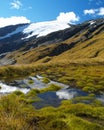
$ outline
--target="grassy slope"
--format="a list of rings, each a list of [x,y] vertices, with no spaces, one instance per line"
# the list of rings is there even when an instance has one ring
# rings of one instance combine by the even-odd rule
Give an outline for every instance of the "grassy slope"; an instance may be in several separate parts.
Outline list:
[[[40,129],[47,130],[103,130],[104,126],[104,107],[98,102],[99,103],[96,102],[90,105],[85,104],[81,103],[73,104],[72,101],[63,101],[59,108],[48,107],[38,110],[37,110],[33,107],[32,107],[31,103],[37,99],[36,94],[36,93],[40,93],[38,91],[32,90],[29,94],[25,95],[22,93],[18,92],[14,92],[14,93],[10,95],[4,96],[1,98],[0,99],[0,129],[3,130],[11,130],[9,129],[16,130],[24,129],[27,130],[42,130]]]
[[[9,58],[13,58],[12,57],[17,60],[16,65],[10,66],[1,67],[0,70],[0,78],[3,79],[9,79],[23,77],[27,76],[33,73],[34,74],[42,74],[46,76],[67,84],[78,87],[90,92],[103,91],[104,89],[104,85],[103,81],[104,75],[104,70],[103,66],[104,62],[104,32],[102,31],[99,32],[104,26],[99,27],[99,28],[89,35],[89,37],[87,40],[83,38],[88,31],[89,30],[85,30],[82,32],[77,33],[77,34],[69,39],[66,40],[61,43],[53,44],[49,45],[45,45],[25,51],[24,50],[23,52],[24,48],[21,48],[21,50],[16,51],[6,56]],[[69,45],[67,46],[71,49],[65,49],[67,50],[62,52],[63,47],[60,54],[60,45]],[[76,42],[76,43],[73,47],[72,44]]]
[[[53,44],[45,46],[45,45],[35,48],[25,51],[24,51],[26,47],[22,48],[19,50],[15,51],[12,53],[7,55],[6,58],[10,59],[14,59],[16,60],[16,64],[23,64],[38,63],[55,62],[62,62],[66,63],[67,61],[74,62],[80,62],[78,63],[85,62],[94,62],[98,61],[100,62],[104,62],[104,32],[102,31],[98,32],[103,28],[104,28],[104,25],[103,25],[100,27],[92,33],[91,33],[87,39],[84,39],[84,38],[86,34],[90,30],[83,30],[83,32],[80,32],[78,33],[74,36],[66,40],[61,43]],[[63,52],[59,53],[60,54],[55,55],[56,52],[54,51],[60,51],[56,49],[63,44],[71,46],[69,45],[74,44],[71,42],[77,42],[77,44],[76,44],[72,47]],[[53,56],[50,54],[54,53],[54,55]]]
[[[56,56],[50,56],[50,53],[58,47],[61,43],[56,44],[47,46],[42,46],[39,48],[32,49],[25,52],[21,50],[12,53],[7,56],[9,58],[16,58],[17,64],[12,66],[8,66],[0,67],[0,79],[4,80],[8,80],[20,78],[25,77],[29,75],[34,75],[39,74],[54,80],[62,82],[68,84],[73,87],[79,87],[85,91],[91,93],[100,92],[100,93],[104,92],[104,37],[104,33],[102,32],[95,35],[99,30],[97,30],[90,35],[94,37],[87,40],[81,40],[72,48]],[[16,93],[7,96],[0,99],[0,128],[4,130],[14,129],[18,130],[22,129],[37,130],[45,129],[46,130],[104,130],[104,107],[97,101],[90,105],[85,104],[81,103],[73,104],[72,101],[64,101],[61,106],[57,108],[47,107],[40,110],[35,110],[31,105],[31,99],[34,99],[35,94],[31,91],[30,94],[26,95]],[[72,41],[76,41],[82,37],[87,31],[78,34],[62,43],[70,45]],[[32,98],[31,93],[34,94]],[[75,100],[81,100],[81,98]],[[37,96],[36,99],[37,101]]]
[[[104,33],[102,33],[86,41],[78,43],[75,47],[70,50],[67,51],[54,59],[54,61],[58,59],[65,62],[64,59],[67,61],[71,62],[75,61],[74,62],[84,63],[82,62],[88,62],[93,61],[91,62],[98,61],[102,61],[100,62],[104,61],[104,40],[103,36],[104,38]]]
[[[86,63],[91,62],[104,62],[104,32],[102,31],[99,33],[98,33],[101,28],[103,28],[103,26],[99,28],[92,33],[90,35],[88,39],[86,40],[83,38],[88,31],[89,30],[85,30],[82,32],[77,33],[77,34],[69,39],[66,40],[61,43],[53,44],[45,46],[45,45],[36,48],[30,49],[32,50],[22,51],[25,48],[21,48],[21,50],[19,50],[8,55],[7,56],[8,58],[12,58],[16,59],[17,63],[18,64],[22,64],[37,63],[58,62],[65,62],[63,63],[72,62],[77,62],[81,63],[86,62]],[[71,42],[76,42],[77,40],[77,42],[74,46],[67,50],[56,55],[57,51],[56,53],[55,50],[58,51],[60,50],[56,49],[61,45],[63,44],[71,46],[69,45],[74,44]],[[52,53],[54,53],[53,57],[52,54]]]

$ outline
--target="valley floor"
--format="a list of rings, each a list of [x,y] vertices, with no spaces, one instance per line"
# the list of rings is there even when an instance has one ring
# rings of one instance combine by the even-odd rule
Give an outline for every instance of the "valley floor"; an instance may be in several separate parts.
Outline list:
[[[85,97],[79,97],[74,99],[64,100],[61,102],[60,106],[56,107],[54,107],[50,106],[39,109],[34,108],[33,103],[35,102],[39,102],[40,100],[37,96],[37,94],[52,91],[54,91],[60,88],[54,87],[49,89],[45,89],[45,88],[41,91],[34,89],[29,92],[30,93],[24,94],[23,93],[18,91],[13,93],[6,96],[2,96],[0,99],[0,129],[3,130],[24,130],[22,129],[29,130],[103,130],[104,128],[104,106],[100,101],[96,100],[92,100],[96,93],[97,94],[103,94],[104,92],[104,69],[103,64],[80,64],[76,63],[70,64],[69,63],[65,64],[64,63],[58,64],[59,63],[55,64],[43,64],[37,66],[35,65],[27,65],[9,66],[5,66],[0,68],[0,79],[5,82],[8,83],[11,81],[18,79],[21,79],[25,77],[36,75],[38,74],[50,79],[56,81],[63,83],[75,88],[79,88],[88,93],[89,93],[89,96]],[[82,101],[93,101],[90,103],[85,103]],[[44,81],[48,83],[48,79]],[[32,83],[32,81],[29,82]]]

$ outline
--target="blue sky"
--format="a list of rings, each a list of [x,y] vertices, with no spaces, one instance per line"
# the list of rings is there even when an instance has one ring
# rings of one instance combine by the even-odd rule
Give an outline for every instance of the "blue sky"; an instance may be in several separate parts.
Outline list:
[[[64,20],[65,18],[67,22],[69,17],[69,19],[72,18],[73,19],[69,20],[69,24],[73,22],[70,20],[74,19],[73,21],[74,23],[78,23],[82,22],[86,20],[93,19],[99,17],[104,17],[104,0],[0,0],[0,10],[1,8],[0,15],[0,22],[3,23],[3,20],[9,22],[7,21],[11,19],[12,16],[12,20],[16,21],[15,18],[18,17],[18,18],[17,22],[20,18],[21,22],[22,20],[25,22],[38,22],[55,20],[58,18]]]

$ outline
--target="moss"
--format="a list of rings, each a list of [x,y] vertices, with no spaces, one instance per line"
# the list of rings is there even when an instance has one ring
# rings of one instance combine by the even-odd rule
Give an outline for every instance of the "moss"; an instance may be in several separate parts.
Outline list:
[[[26,104],[31,104],[35,102],[41,101],[42,99],[36,96],[34,97],[28,97],[27,99],[27,95],[26,97],[20,97],[19,101]]]
[[[62,88],[62,87],[56,84],[50,84],[49,86],[40,90],[40,93],[42,93],[50,91],[56,91]]]
[[[37,95],[39,92],[40,94],[40,90],[36,89],[31,89],[27,94],[28,97],[32,97],[31,96],[33,97]]]
[[[10,94],[12,95],[4,96],[0,99],[0,128],[4,130],[15,129],[17,130],[22,129],[37,129],[35,128],[37,127],[32,124],[31,126],[31,122],[34,122],[32,121],[37,119],[37,117],[36,117],[34,112],[35,112],[34,108],[30,105],[28,105],[20,101],[20,97],[19,97],[14,94]]]
[[[24,93],[20,91],[16,91],[12,93],[14,94],[18,95],[16,96],[24,95]]]
[[[61,130],[59,129],[66,130],[70,130],[69,126],[68,126],[67,122],[63,121],[65,120],[58,119],[57,120],[53,120],[50,124],[50,128],[54,129],[55,130]]]
[[[35,82],[32,80],[33,79],[29,80],[28,81],[29,84],[33,84]]]
[[[72,102],[68,100],[63,101],[61,105],[59,107],[55,108],[51,107],[47,107],[37,110],[31,106],[31,103],[33,103],[33,101],[39,101],[39,99],[38,98],[31,95],[30,97],[27,93],[25,96],[21,95],[11,94],[0,98],[0,127],[4,129],[27,129],[42,129],[40,128],[47,130],[61,130],[59,129],[66,130],[95,130],[95,129],[99,130],[103,130],[104,126],[104,107],[99,104],[98,106],[80,103],[76,104],[72,104]]]
[[[96,92],[96,89],[94,87],[90,86],[87,86],[83,88],[83,91],[87,92],[92,93]]]
[[[83,119],[76,117],[73,116],[71,119],[70,124],[71,129],[78,130],[101,130],[103,127],[102,126],[95,123],[92,123],[87,120],[83,120]],[[79,126],[79,124],[80,124],[80,125]]]
[[[103,45],[103,33],[97,33],[102,27],[93,32],[90,38],[84,41],[77,41],[82,38],[86,34],[88,30],[87,30],[80,34],[78,33],[74,38],[74,36],[68,39],[63,42],[69,46],[70,46],[73,41],[78,43],[68,50],[55,56],[51,56],[52,51],[63,43],[51,44],[46,46],[42,46],[37,48],[34,48],[27,52],[20,51],[20,50],[13,53],[9,54],[11,57],[15,57],[18,65],[17,66],[13,65],[0,67],[0,79],[2,80],[9,81],[15,79],[23,78],[31,75],[35,75],[40,74],[44,75],[55,81],[59,81],[63,83],[70,85],[68,86],[78,87],[90,93],[91,93],[88,97],[84,97],[76,98],[77,103],[75,105],[71,100],[63,101],[62,103],[58,108],[48,107],[38,110],[37,110],[31,105],[34,101],[38,101],[37,94],[42,92],[59,90],[61,87],[53,84],[46,88],[41,90],[33,89],[29,93],[25,95],[20,92],[13,92],[15,93],[0,98],[0,128],[4,130],[8,129],[9,130],[15,130],[15,129],[19,130],[26,129],[33,130],[37,129],[54,130],[59,130],[63,129],[68,130],[104,130],[104,107],[100,101],[94,99],[93,93],[99,92],[103,93],[104,89],[104,56]],[[92,101],[92,104],[85,104],[80,102],[84,100]],[[45,78],[45,82],[48,83],[48,82]],[[30,84],[34,82],[30,81]],[[6,56],[8,57],[8,53]],[[49,55],[52,57],[48,57]]]
[[[93,93],[92,93],[87,96],[91,97],[93,97],[97,96]]]
[[[25,84],[20,84],[20,87],[23,88],[27,88],[27,85]]]
[[[45,77],[43,79],[42,77],[42,82],[46,84],[48,84],[50,81],[51,80]]]

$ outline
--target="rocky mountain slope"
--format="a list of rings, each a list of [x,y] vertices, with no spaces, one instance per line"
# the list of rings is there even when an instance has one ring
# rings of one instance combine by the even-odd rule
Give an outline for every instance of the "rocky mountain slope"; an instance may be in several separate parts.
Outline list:
[[[41,23],[25,24],[15,25],[2,28],[0,28],[0,65],[15,64],[23,64],[38,63],[57,62],[55,61],[64,62],[79,62],[96,61],[103,62],[104,56],[104,19],[102,18],[103,19],[99,19],[87,21],[81,24],[76,25],[72,25],[61,23],[60,24],[53,21],[54,22],[45,22]]]

